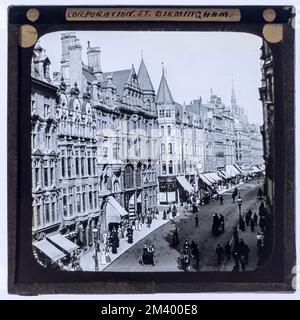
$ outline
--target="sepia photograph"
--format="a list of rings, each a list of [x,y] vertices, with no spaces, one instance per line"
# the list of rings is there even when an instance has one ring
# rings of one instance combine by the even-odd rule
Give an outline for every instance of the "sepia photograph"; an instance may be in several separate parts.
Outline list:
[[[264,266],[272,255],[274,223],[274,176],[273,172],[274,138],[274,113],[273,56],[266,41],[256,35],[240,32],[86,31],[64,31],[45,34],[34,45],[31,63],[31,154],[32,176],[32,250],[35,260],[43,267],[59,271],[106,272],[248,272]]]

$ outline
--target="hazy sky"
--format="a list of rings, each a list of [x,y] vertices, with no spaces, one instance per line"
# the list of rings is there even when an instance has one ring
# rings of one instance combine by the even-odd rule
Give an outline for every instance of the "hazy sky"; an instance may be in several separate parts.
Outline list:
[[[203,103],[207,101],[210,95],[210,88],[220,97],[227,106],[230,102],[232,81],[233,76],[235,90],[238,104],[244,107],[248,114],[249,122],[262,124],[262,107],[259,97],[258,88],[260,84],[261,75],[259,58],[262,41],[259,37],[246,33],[204,32],[125,32],[103,31],[76,32],[82,43],[82,59],[86,63],[86,55],[87,41],[91,42],[91,46],[99,46],[101,50],[101,58],[102,70],[106,72],[130,68],[133,63],[137,72],[142,54],[155,89],[158,89],[162,71],[162,61],[166,70],[168,83],[174,98],[179,104],[187,103],[201,96]],[[50,73],[60,70],[61,48],[60,31],[43,36],[40,41],[51,62]]]

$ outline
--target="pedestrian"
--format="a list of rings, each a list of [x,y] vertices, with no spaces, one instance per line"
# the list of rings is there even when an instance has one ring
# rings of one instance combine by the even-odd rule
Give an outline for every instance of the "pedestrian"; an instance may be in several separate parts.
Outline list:
[[[262,232],[264,232],[265,224],[265,216],[260,216],[259,222],[259,226]]]
[[[243,256],[245,252],[245,244],[243,240],[244,239],[240,239],[239,246],[239,252],[240,256]]]
[[[200,257],[198,248],[196,245],[194,253],[195,263],[195,269],[198,270],[199,268],[199,259]]]
[[[101,256],[100,260],[102,265],[105,265],[106,263],[106,251],[104,247],[101,252],[101,254],[100,258]]]
[[[256,212],[254,212],[253,217],[254,222],[255,226],[257,226],[258,218],[258,216]]]
[[[233,238],[234,236],[234,240],[235,244],[237,242],[239,242],[239,236],[238,232],[237,227],[234,227]]]
[[[221,226],[222,230],[222,233],[225,229],[225,220],[223,215],[221,213],[220,215],[219,222]]]
[[[179,241],[178,235],[178,231],[177,226],[173,232],[172,241],[172,245],[174,246],[178,245]]]
[[[235,203],[235,199],[236,195],[234,191],[232,194],[232,202]]]
[[[132,221],[132,226],[135,231],[136,229],[136,221],[135,217]]]
[[[249,258],[250,249],[247,244],[245,244],[244,249],[244,254],[246,266],[247,264],[248,266]]]
[[[245,258],[243,255],[240,260],[242,271],[245,272],[246,266]]]
[[[129,242],[130,244],[133,243],[133,230],[131,226],[130,225],[127,229],[128,244]]]
[[[166,210],[163,210],[163,220],[166,220],[167,219],[167,215]]]
[[[249,226],[251,218],[252,218],[252,211],[250,208],[246,214],[246,219],[245,217],[246,221],[246,225]]]
[[[254,220],[255,219],[251,218],[250,223],[251,232],[254,232],[255,224]]]
[[[243,218],[240,218],[239,223],[239,229],[244,232],[245,230],[245,222]]]
[[[220,197],[220,205],[223,205],[224,201],[222,194]]]
[[[222,262],[223,258],[223,249],[220,244],[218,244],[216,249],[217,261],[217,262],[219,266]]]
[[[188,254],[190,254],[190,245],[188,241],[186,240],[183,247],[184,251]]]
[[[234,245],[232,251],[232,256],[235,262],[235,264],[239,264],[240,255],[239,250],[239,243],[238,242],[234,243]]]
[[[195,217],[195,226],[198,226],[199,221],[198,214],[196,214]]]
[[[229,241],[227,241],[224,248],[225,254],[227,261],[230,260],[231,254],[231,245]]]
[[[260,248],[263,246],[262,238],[263,238],[260,232],[258,232],[257,235],[256,240],[257,238],[257,247]]]

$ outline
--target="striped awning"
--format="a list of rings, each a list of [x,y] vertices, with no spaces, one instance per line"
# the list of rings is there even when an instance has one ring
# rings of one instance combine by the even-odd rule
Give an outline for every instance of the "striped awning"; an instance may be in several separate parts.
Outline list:
[[[59,247],[59,249],[64,251],[68,253],[72,252],[79,248],[75,243],[67,239],[67,238],[62,235],[58,233],[59,234],[56,234],[47,238],[48,241]]]
[[[208,179],[207,178],[204,174],[200,174],[199,177],[200,175],[201,180],[209,186],[211,186],[213,183]]]
[[[194,192],[194,188],[192,186],[187,180],[184,176],[178,176],[176,177],[178,181],[183,188],[190,193],[193,193]]]
[[[64,253],[47,240],[45,239],[42,240],[33,242],[33,246],[44,254],[54,262],[56,262],[62,258],[66,256],[66,254]]]

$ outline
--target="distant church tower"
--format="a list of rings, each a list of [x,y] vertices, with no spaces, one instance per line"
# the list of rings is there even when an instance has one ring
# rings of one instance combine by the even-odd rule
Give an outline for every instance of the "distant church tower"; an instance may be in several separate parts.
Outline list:
[[[232,83],[231,98],[231,107],[233,114],[236,114],[237,112],[237,103],[236,96],[234,88],[234,82],[232,78]]]

